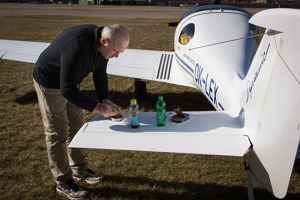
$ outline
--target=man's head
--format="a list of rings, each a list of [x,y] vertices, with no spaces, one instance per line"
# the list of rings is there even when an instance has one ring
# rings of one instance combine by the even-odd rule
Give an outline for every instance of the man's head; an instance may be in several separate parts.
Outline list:
[[[100,44],[99,51],[103,57],[107,59],[115,57],[117,58],[121,52],[122,53],[128,47],[129,43],[129,35],[125,27],[121,25],[117,24],[112,24],[114,25],[105,26],[102,31],[100,40]]]

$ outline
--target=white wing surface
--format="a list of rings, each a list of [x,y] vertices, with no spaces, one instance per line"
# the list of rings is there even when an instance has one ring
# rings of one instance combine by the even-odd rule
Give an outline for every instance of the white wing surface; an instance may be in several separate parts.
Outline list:
[[[188,73],[181,67],[179,65],[175,58],[175,52],[161,51],[141,50],[133,49],[127,49],[124,53],[120,54],[119,58],[109,60],[107,72],[110,74],[129,77],[142,79],[163,82],[197,88],[190,74]]]
[[[123,150],[130,150],[160,152],[187,153],[213,155],[238,156],[242,156],[247,152],[251,145],[247,136],[245,136],[242,128],[243,124],[239,118],[234,118],[223,112],[187,112],[190,119],[182,123],[176,123],[169,120],[175,113],[168,113],[166,126],[158,128],[155,124],[155,112],[140,113],[141,124],[139,128],[131,128],[128,123],[127,114],[121,114],[126,118],[121,122],[115,122],[100,116],[96,117],[81,128],[73,139],[69,147],[78,148],[110,149]]]
[[[17,61],[32,63],[35,63],[37,59],[40,54],[50,43],[34,42],[23,41],[5,40],[0,40],[0,55],[2,59],[12,60]]]

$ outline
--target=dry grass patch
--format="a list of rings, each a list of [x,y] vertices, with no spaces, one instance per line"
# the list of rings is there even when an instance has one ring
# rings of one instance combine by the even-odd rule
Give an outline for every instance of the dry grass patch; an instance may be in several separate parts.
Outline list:
[[[99,150],[88,149],[91,168],[105,175],[103,183],[90,186],[80,182],[81,187],[89,188],[91,192],[89,199],[230,199],[247,199],[247,179],[246,174],[243,170],[243,162],[242,158],[212,156],[142,152]],[[48,166],[42,123],[32,81],[32,73],[33,65],[10,61],[0,60],[0,177],[0,193],[1,199],[59,199],[54,190],[54,182]],[[175,29],[163,27],[162,23],[171,20],[111,18],[80,17],[43,16],[0,16],[0,38],[7,39],[41,41],[49,42],[60,32],[67,27],[78,24],[87,23],[94,23],[100,25],[115,23],[121,23],[128,27],[131,36],[130,48],[141,48],[163,50],[173,50],[173,36]],[[148,92],[146,101],[140,103],[141,111],[154,111],[154,103],[159,95],[163,95],[167,103],[167,111],[179,106],[186,110],[212,110],[212,107],[198,91],[189,88],[148,81]],[[122,106],[124,113],[130,100],[133,96],[133,79],[111,76],[109,78],[111,99]],[[300,199],[299,172],[295,170],[292,175],[291,182],[288,193],[287,199]],[[259,185],[255,192],[257,199],[274,199],[268,192]],[[95,97],[94,91],[90,77],[83,82],[83,90],[89,94]],[[86,121],[92,118],[95,114],[85,112]]]

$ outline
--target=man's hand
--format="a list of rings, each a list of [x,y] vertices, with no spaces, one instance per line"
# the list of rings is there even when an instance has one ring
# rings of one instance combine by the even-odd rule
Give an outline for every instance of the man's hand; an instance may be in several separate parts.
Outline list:
[[[110,106],[114,109],[117,110],[118,113],[117,114],[121,112],[121,108],[122,107],[118,106],[109,100],[108,99],[104,99],[102,102],[106,105]]]
[[[121,108],[113,103],[107,99],[105,99],[104,101],[103,99],[103,103],[98,103],[96,107],[94,108],[94,112],[95,111],[102,115],[102,116],[107,117],[113,116],[119,114],[121,112]]]

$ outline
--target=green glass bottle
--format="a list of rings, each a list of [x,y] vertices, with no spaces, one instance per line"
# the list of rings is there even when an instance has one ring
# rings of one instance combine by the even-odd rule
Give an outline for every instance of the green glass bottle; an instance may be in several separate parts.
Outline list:
[[[165,110],[166,104],[164,100],[163,101],[163,96],[159,96],[157,101],[156,104],[156,125],[159,126],[165,126],[166,122],[166,114]]]

